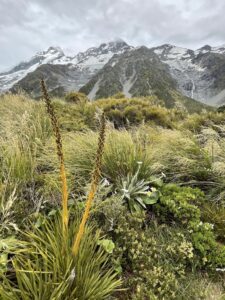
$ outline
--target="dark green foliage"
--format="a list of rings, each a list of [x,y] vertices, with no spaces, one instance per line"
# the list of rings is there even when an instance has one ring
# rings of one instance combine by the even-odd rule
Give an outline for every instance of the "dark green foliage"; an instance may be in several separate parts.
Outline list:
[[[203,222],[201,212],[199,206],[203,204],[205,200],[204,195],[200,190],[196,189],[181,187],[171,184],[163,187],[161,192],[162,194],[159,201],[155,206],[156,215],[164,222],[174,222],[187,229],[187,233],[190,237],[191,241],[196,252],[200,259],[196,264],[200,266],[207,266],[211,268],[220,267],[225,265],[225,248],[220,246],[217,242],[216,239],[215,231],[213,231],[213,224],[209,223]]]
[[[120,258],[120,262],[123,272],[126,277],[124,277],[124,281],[126,288],[128,285],[129,289],[127,293],[127,299],[134,299],[141,294],[144,299],[163,299],[163,297],[167,297],[169,299],[174,299],[174,292],[177,288],[178,283],[173,273],[164,265],[156,262],[160,254],[159,246],[156,240],[149,230],[143,228],[144,222],[144,215],[128,216],[124,214],[119,217],[117,228],[115,229],[116,237],[116,248],[114,254],[116,259]],[[161,256],[161,262],[164,260]]]
[[[225,112],[225,105],[221,105],[223,106],[219,106],[217,110],[219,112]]]
[[[122,293],[119,299],[136,299],[140,300],[145,299],[151,300],[175,299],[205,299],[203,291],[196,289],[192,290],[192,285],[186,279],[189,273],[189,267],[195,260],[192,244],[181,231],[175,228],[170,228],[152,221],[149,223],[144,214],[128,215],[125,210],[118,215],[115,221],[115,230],[114,240],[116,246],[114,252],[114,260],[115,266],[123,275],[124,286],[129,288],[126,292]],[[183,289],[178,288],[183,284]]]
[[[97,91],[96,95],[96,99],[109,97],[120,92],[123,88],[122,83],[121,85],[120,79],[118,75],[119,69],[113,70],[115,69],[110,66],[112,65],[107,65],[104,67],[104,71],[100,70],[90,81],[85,85],[79,91],[84,93],[87,94],[91,91],[94,86],[98,81],[100,79],[102,80],[99,88]],[[104,73],[104,77],[102,77],[103,72]]]
[[[66,102],[72,103],[74,104],[78,104],[82,102],[87,102],[88,100],[87,96],[84,94],[80,92],[75,92],[76,91],[72,92],[71,92],[67,94],[66,94],[65,98]]]
[[[98,77],[92,77],[84,86],[79,89],[79,92],[83,93],[87,95],[89,94],[97,82],[98,81]]]

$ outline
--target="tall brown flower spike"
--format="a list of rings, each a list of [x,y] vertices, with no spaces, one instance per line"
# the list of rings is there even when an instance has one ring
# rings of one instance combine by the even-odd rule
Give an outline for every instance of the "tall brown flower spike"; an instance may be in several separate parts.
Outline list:
[[[105,132],[106,124],[105,115],[103,111],[100,122],[100,127],[98,143],[98,147],[96,155],[95,166],[92,176],[91,186],[86,204],[84,213],[79,228],[78,232],[76,236],[72,251],[75,256],[78,254],[79,248],[80,243],[85,229],[85,225],[89,216],[91,205],[94,199],[95,194],[97,189],[100,177],[101,172],[102,158],[104,146],[105,138]]]
[[[63,234],[65,235],[67,231],[68,227],[68,193],[66,175],[65,168],[63,151],[62,146],[62,141],[59,126],[58,120],[56,116],[55,111],[50,98],[48,94],[46,86],[44,81],[42,78],[41,82],[41,86],[44,100],[45,100],[47,111],[50,117],[55,137],[56,144],[57,150],[57,154],[60,164],[60,174],[62,185],[62,214],[63,230]]]

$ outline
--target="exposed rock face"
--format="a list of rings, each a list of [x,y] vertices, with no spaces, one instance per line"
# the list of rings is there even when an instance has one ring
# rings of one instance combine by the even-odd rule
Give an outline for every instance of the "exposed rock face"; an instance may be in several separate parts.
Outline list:
[[[162,63],[158,56],[154,52],[154,51],[145,47],[139,47],[126,52],[120,55],[114,55],[109,61],[85,86],[81,88],[81,91],[86,92],[91,99],[110,96],[121,91],[128,97],[135,96],[145,96],[155,94],[162,98],[167,95],[168,97],[170,91],[176,88],[176,81],[170,76],[169,68],[166,64]]]
[[[179,90],[185,95],[192,98],[211,105],[215,105],[221,102],[225,101],[225,84],[224,80],[225,72],[225,47],[215,47],[213,48],[207,45],[195,51],[170,45],[164,45],[159,47],[154,48],[154,51],[162,61],[169,65],[171,74],[178,84]]]
[[[167,64],[163,63],[153,49],[149,49],[146,47],[138,47],[140,48],[135,48],[120,55],[114,55],[104,67],[95,75],[92,78],[89,82],[80,89],[80,91],[86,93],[90,99],[94,100],[95,99],[111,96],[121,91],[128,97],[150,96],[154,95],[162,101],[166,107],[171,108],[176,106],[188,108],[191,112],[191,105],[194,111],[196,109],[202,109],[204,106],[192,99],[185,96],[179,91],[177,81],[172,76],[170,72],[170,68]]]

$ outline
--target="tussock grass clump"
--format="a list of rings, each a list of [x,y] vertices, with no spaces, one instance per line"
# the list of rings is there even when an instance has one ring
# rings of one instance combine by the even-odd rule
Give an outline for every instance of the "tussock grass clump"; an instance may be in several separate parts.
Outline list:
[[[201,146],[197,139],[190,132],[186,131],[182,132],[177,130],[155,129],[157,130],[151,131],[151,135],[150,142],[148,146],[148,154],[153,162],[152,169],[157,173],[163,172],[167,175],[168,179],[177,182],[188,182],[191,184],[200,184],[204,185],[206,181],[211,181],[212,177],[212,169],[211,160],[208,154]]]
[[[4,300],[11,298],[16,299],[30,299],[32,298],[45,300],[54,299],[89,299],[106,299],[120,284],[120,280],[116,279],[117,274],[108,263],[108,255],[98,244],[100,237],[99,231],[94,233],[93,228],[85,226],[88,218],[92,202],[95,195],[100,177],[101,162],[104,144],[105,134],[105,119],[104,112],[102,115],[97,152],[95,156],[95,167],[92,178],[91,187],[83,217],[79,225],[80,218],[77,214],[68,229],[69,214],[68,216],[68,200],[67,183],[62,145],[62,139],[57,118],[46,88],[44,81],[42,79],[41,83],[44,97],[46,103],[47,111],[50,117],[56,142],[58,159],[60,163],[60,168],[62,199],[62,209],[61,218],[55,217],[53,221],[45,219],[41,224],[32,226],[32,230],[25,234],[25,238],[27,243],[27,252],[18,254],[12,259],[13,270],[15,273],[15,279],[4,275],[1,279],[3,283],[0,289],[0,298]],[[5,219],[9,214],[6,208],[0,216],[6,224]],[[72,246],[74,235],[76,238]]]
[[[224,112],[220,113],[215,111],[206,111],[199,114],[193,114],[188,116],[188,117],[182,125],[183,127],[195,132],[200,132],[202,128],[207,126],[208,127],[212,126],[214,124],[224,124],[225,120],[225,116]]]
[[[1,98],[0,105],[0,112],[1,116],[0,123],[0,159],[0,176],[3,181],[10,176],[10,182],[21,182],[26,183],[33,179],[34,173],[36,166],[36,160],[43,148],[47,140],[51,134],[50,122],[45,112],[43,105],[39,103],[33,103],[23,95],[20,96],[8,95]]]
[[[78,103],[78,104],[82,102],[86,102],[89,101],[86,95],[80,92],[75,92],[75,91],[73,92],[69,92],[65,97],[65,101],[71,103],[75,104]]]
[[[36,197],[35,193],[38,192],[34,188],[36,185],[38,175],[37,172],[37,161],[41,154],[46,142],[51,135],[51,125],[42,103],[33,102],[23,94],[19,95],[9,95],[0,96],[0,112],[1,116],[0,121],[0,182],[1,198],[4,203],[1,207],[2,213],[5,216],[7,209],[7,216],[1,224],[11,223],[10,228],[10,233],[15,232],[16,225],[20,224],[25,216],[31,214],[36,208],[33,201]]]
[[[38,229],[32,226],[30,231],[24,233],[24,238],[27,245],[27,250],[15,256],[12,261],[15,274],[15,277],[10,279],[4,275],[1,277],[2,283],[0,289],[0,299],[7,300],[11,299],[16,300],[36,299],[47,300],[51,299],[64,300],[69,300],[74,299],[85,300],[108,299],[107,297],[120,286],[121,282],[116,278],[116,274],[110,265],[109,260],[109,255],[97,244],[100,237],[100,232],[91,226],[87,226],[80,244],[80,249],[75,259],[71,251],[73,238],[78,232],[80,216],[75,216],[68,229],[68,238],[66,242],[62,233],[63,226],[61,217],[58,213],[53,218],[46,221],[42,227]],[[61,248],[64,243],[64,249]]]
[[[138,162],[142,162],[139,173],[139,177],[147,180],[151,174],[151,161],[147,154],[143,137],[138,134],[134,134],[126,130],[122,130],[118,131],[108,127],[103,157],[102,160],[102,176],[108,178],[111,182],[115,183],[121,179],[121,177],[125,177],[128,173],[135,174],[138,166]],[[67,145],[65,149],[67,160],[71,173],[75,174],[75,178],[84,178],[87,182],[90,177],[90,175],[94,166],[95,156],[97,149],[97,134],[91,130],[84,133],[75,134],[74,138],[77,143],[72,143],[71,137],[67,137]]]

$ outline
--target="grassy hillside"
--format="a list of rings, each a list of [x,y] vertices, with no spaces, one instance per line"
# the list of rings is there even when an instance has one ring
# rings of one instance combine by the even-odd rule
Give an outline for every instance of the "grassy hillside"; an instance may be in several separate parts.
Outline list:
[[[53,106],[59,125],[62,142],[68,189],[69,221],[68,231],[64,233],[61,218],[61,197],[62,189],[54,134],[44,101],[33,101],[24,95],[10,95],[0,96],[0,284],[0,299],[82,300],[121,299],[134,300],[153,299],[190,299],[224,299],[225,237],[225,113],[203,109],[191,114],[184,106],[178,105],[168,110],[155,96],[127,99],[120,94],[110,98],[90,102],[84,97],[53,99]],[[78,235],[80,223],[88,193],[94,186],[96,193],[81,242],[78,254],[74,256],[71,249]],[[92,176],[96,161],[99,168],[99,121],[103,109],[107,121],[101,142],[104,146],[99,184]]]

